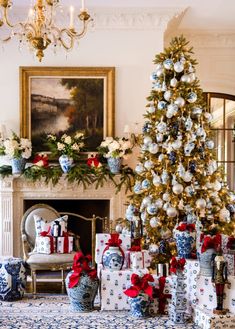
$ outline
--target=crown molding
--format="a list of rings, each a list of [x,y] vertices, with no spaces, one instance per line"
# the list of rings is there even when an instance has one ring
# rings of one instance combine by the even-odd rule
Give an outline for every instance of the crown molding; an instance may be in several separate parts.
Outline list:
[[[198,48],[235,48],[235,30],[225,30],[221,31],[215,30],[200,31],[196,30],[182,30],[178,29],[178,34],[182,34],[187,38],[185,39],[190,40],[190,43],[193,47]],[[170,36],[170,33],[167,37],[166,43],[167,43],[171,40],[172,34]]]
[[[186,9],[181,7],[176,8],[162,8],[158,9],[154,8],[118,8],[107,10],[109,9],[103,9],[102,11],[99,9],[93,9],[94,15],[93,14],[94,20],[95,29],[100,30],[161,30],[165,30],[169,22],[172,18],[178,16]]]

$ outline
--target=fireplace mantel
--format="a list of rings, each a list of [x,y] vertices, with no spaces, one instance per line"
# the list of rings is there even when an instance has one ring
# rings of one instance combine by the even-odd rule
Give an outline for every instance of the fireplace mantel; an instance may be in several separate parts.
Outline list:
[[[85,189],[82,184],[70,183],[62,176],[59,181],[54,187],[52,183],[46,184],[44,180],[33,182],[22,177],[12,177],[0,179],[0,256],[21,256],[21,249],[20,225],[24,210],[24,200],[38,200],[39,204],[41,200],[49,199],[58,200],[100,200],[109,200],[110,204],[110,208],[109,219],[112,221],[124,216],[126,197],[125,190],[123,189],[118,193],[116,193],[116,188],[111,180],[106,182],[103,187],[95,188],[95,184],[90,185]]]

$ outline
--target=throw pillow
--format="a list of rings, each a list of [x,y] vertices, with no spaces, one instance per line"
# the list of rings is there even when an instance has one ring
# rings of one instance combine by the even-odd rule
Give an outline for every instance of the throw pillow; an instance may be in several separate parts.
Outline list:
[[[50,227],[51,223],[47,223],[47,221],[45,221],[42,217],[35,214],[34,217],[35,226],[36,236],[40,236],[40,233],[44,231],[48,231]]]
[[[67,232],[67,227],[68,215],[65,215],[61,217],[56,219],[52,222],[51,223],[51,235],[55,237],[60,237],[64,235],[62,234]]]

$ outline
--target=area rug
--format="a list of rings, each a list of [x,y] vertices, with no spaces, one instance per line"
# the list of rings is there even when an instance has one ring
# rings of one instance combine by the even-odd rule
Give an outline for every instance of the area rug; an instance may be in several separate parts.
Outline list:
[[[23,298],[22,300],[14,302],[0,302],[0,329],[7,329],[59,329],[69,328],[84,329],[129,329],[133,328],[140,329],[163,329],[167,328],[171,329],[180,328],[194,329],[198,328],[194,324],[181,325],[177,326],[168,324],[168,317],[153,317],[142,320],[136,319],[130,316],[128,312],[120,311],[102,311],[96,310],[89,313],[79,313],[71,311],[69,301],[67,295],[53,295],[55,296],[41,295],[34,300],[30,295]]]

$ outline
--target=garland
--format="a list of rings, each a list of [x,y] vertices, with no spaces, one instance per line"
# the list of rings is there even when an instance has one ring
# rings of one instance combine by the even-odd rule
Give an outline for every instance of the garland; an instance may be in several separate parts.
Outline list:
[[[58,183],[59,179],[64,176],[70,184],[75,182],[79,185],[82,184],[85,189],[91,184],[95,184],[95,188],[97,189],[104,186],[105,182],[111,180],[115,186],[117,194],[120,191],[122,187],[125,187],[125,192],[131,191],[133,186],[134,178],[134,173],[131,168],[126,166],[122,166],[121,170],[119,175],[112,174],[106,166],[104,165],[98,168],[94,167],[91,167],[86,164],[75,164],[67,174],[64,174],[59,166],[51,165],[47,167],[41,167],[33,165],[24,170],[22,176],[26,177],[25,178],[34,182],[44,179],[46,184],[52,183],[54,187]],[[0,166],[0,176],[3,178],[12,175],[11,166]]]

